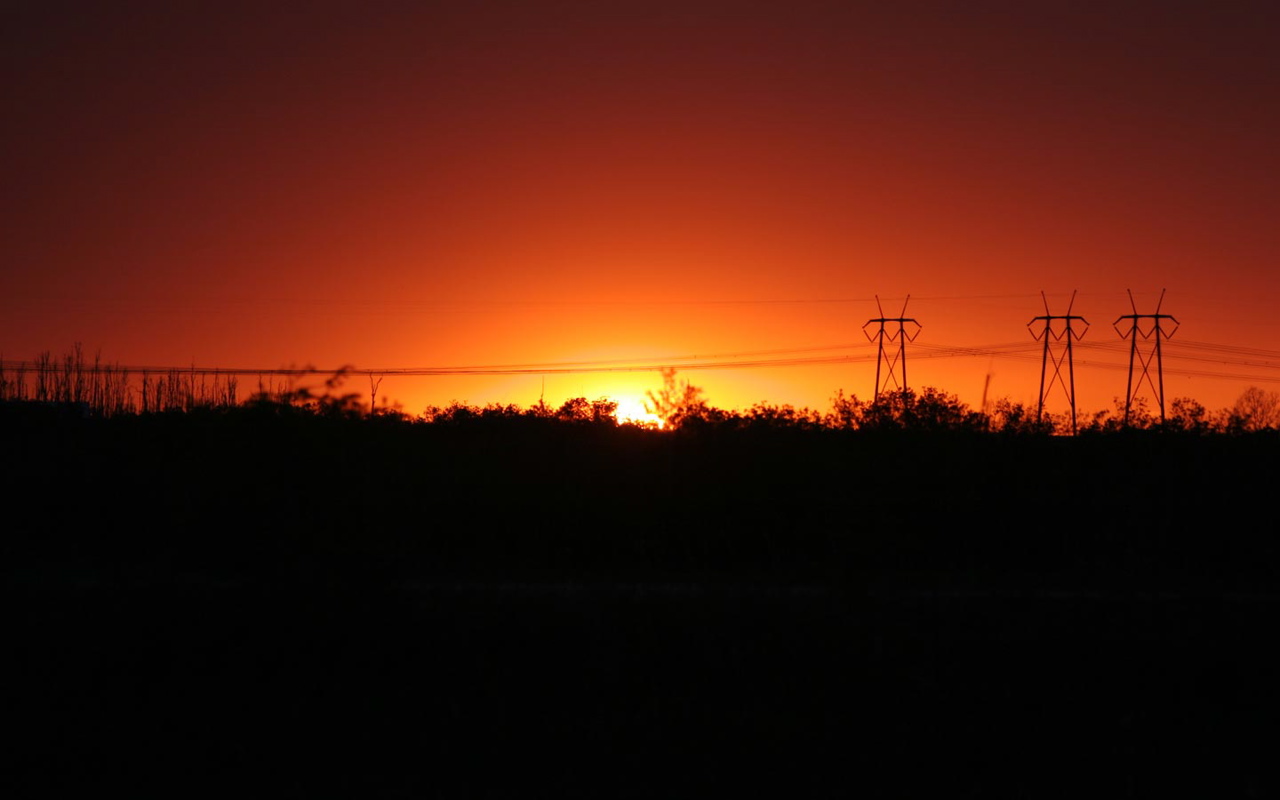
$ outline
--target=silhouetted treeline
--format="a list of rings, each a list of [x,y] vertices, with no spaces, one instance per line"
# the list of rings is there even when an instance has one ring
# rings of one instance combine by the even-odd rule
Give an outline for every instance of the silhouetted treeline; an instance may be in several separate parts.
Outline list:
[[[1280,786],[1266,766],[1279,697],[1270,664],[1280,546],[1270,526],[1280,434],[1172,435],[1165,429],[1101,427],[1076,437],[1055,436],[1013,406],[1002,424],[932,390],[872,404],[838,398],[829,414],[762,405],[742,414],[677,403],[667,431],[616,423],[610,402],[579,399],[537,408],[448,406],[418,418],[369,411],[334,391],[159,413],[98,415],[65,403],[0,403],[3,576],[16,623],[9,627],[5,716],[17,736],[6,778],[24,798],[120,789],[136,796],[263,790],[284,796],[519,796],[792,795],[1117,797],[1184,792],[1217,797],[1269,796]]]
[[[262,573],[302,562],[451,573],[820,575],[825,578],[884,569],[938,570],[958,579],[1011,579],[1020,573],[1063,573],[1075,580],[1127,580],[1127,576],[1220,581],[1271,573],[1273,541],[1257,528],[1256,515],[1267,515],[1280,449],[1276,431],[1203,436],[1131,428],[1074,437],[1045,436],[1043,429],[997,428],[938,393],[901,406],[844,407],[861,415],[844,428],[786,408],[684,421],[672,432],[614,423],[608,404],[571,401],[552,411],[454,406],[421,421],[388,414],[370,418],[264,401],[226,409],[102,418],[84,417],[53,406],[0,404],[6,450],[3,477],[11,499],[23,499],[9,517],[8,546],[50,556],[63,551],[94,561]]]
[[[44,351],[33,363],[8,368],[0,361],[0,403],[22,406],[57,408],[63,414],[102,417],[137,414],[264,408],[342,418],[378,417],[418,422],[454,424],[518,419],[656,427],[660,424],[617,418],[617,403],[609,398],[571,398],[556,406],[541,402],[528,407],[499,403],[477,406],[456,402],[444,407],[431,406],[416,416],[386,404],[376,405],[377,382],[372,382],[369,403],[357,392],[345,390],[349,366],[314,385],[298,385],[296,376],[273,381],[259,377],[255,391],[244,392],[237,375],[177,370],[136,375],[95,355],[90,363],[80,345],[59,359]],[[1154,429],[1193,434],[1238,433],[1280,428],[1280,393],[1250,386],[1230,408],[1211,411],[1191,398],[1173,398],[1163,415],[1149,407],[1146,398],[1137,397],[1129,408],[1117,397],[1114,409],[1084,413],[1074,426],[1067,412],[1047,412],[1004,398],[981,410],[972,409],[953,395],[934,387],[890,392],[868,401],[837,391],[826,411],[760,402],[745,410],[725,410],[708,403],[701,389],[665,368],[662,387],[649,391],[646,406],[665,429],[794,429],[966,431],[1014,434],[1052,434],[1113,432],[1123,429]],[[310,375],[315,371],[308,367],[299,372]]]

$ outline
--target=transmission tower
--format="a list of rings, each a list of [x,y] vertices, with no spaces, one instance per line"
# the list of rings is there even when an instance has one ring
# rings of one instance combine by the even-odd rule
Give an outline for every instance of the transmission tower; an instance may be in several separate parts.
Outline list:
[[[914,341],[922,326],[914,319],[903,316],[911,295],[906,296],[899,318],[886,318],[877,294],[876,301],[881,316],[867,321],[862,328],[869,341],[875,341],[878,346],[875,393],[876,400],[892,383],[895,389],[904,393],[908,392],[905,343]],[[873,324],[878,326],[873,334],[868,330]],[[893,345],[896,341],[896,353]],[[884,368],[882,382],[882,365]],[[908,325],[914,326],[909,330]]]
[[[1144,380],[1154,393],[1158,403],[1161,422],[1165,422],[1165,406],[1161,343],[1163,339],[1171,338],[1180,324],[1173,316],[1159,313],[1165,292],[1162,288],[1155,314],[1138,314],[1131,291],[1128,291],[1133,314],[1120,316],[1112,325],[1122,338],[1129,338],[1131,343],[1129,365],[1128,385],[1125,404],[1125,425],[1129,423],[1132,403]],[[1129,331],[1122,331],[1119,326],[1120,320],[1130,320]],[[1173,330],[1165,330],[1161,323],[1165,319],[1173,321]],[[1155,364],[1156,382],[1152,382],[1151,367],[1153,360]],[[1140,373],[1135,387],[1135,362],[1140,368]],[[1138,347],[1140,339],[1150,343],[1143,348]],[[1149,326],[1144,327],[1143,321],[1149,321]]]
[[[1046,314],[1033,318],[1028,324],[1029,329],[1037,322],[1044,322],[1043,328],[1039,331],[1032,330],[1033,337],[1038,341],[1044,341],[1037,420],[1042,420],[1046,397],[1051,393],[1055,384],[1062,387],[1067,397],[1071,413],[1071,430],[1074,435],[1077,430],[1077,413],[1073,361],[1073,341],[1081,340],[1090,323],[1081,316],[1071,314],[1076,294],[1074,290],[1066,315],[1051,315],[1046,298],[1043,291],[1041,291]],[[1084,330],[1073,329],[1072,324],[1077,319],[1085,325]],[[1062,367],[1065,360],[1067,371],[1067,377],[1065,383],[1062,374]],[[1046,386],[1046,376],[1051,365],[1053,373]],[[1054,321],[1062,322],[1061,327],[1055,327]],[[1055,343],[1061,343],[1055,349]]]

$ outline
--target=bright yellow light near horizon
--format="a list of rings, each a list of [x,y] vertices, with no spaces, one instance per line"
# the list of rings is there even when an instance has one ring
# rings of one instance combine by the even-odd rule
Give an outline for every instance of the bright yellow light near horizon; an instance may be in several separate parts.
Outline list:
[[[629,396],[610,398],[617,402],[616,417],[619,423],[629,423],[643,425],[653,424],[662,427],[663,422],[660,418],[646,410],[642,401]]]

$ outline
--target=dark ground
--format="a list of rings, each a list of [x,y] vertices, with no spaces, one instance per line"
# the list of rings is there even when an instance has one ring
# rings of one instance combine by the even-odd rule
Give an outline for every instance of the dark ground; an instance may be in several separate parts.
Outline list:
[[[4,419],[5,585],[9,607],[5,726],[18,735],[3,773],[22,797],[119,790],[129,795],[254,794],[281,796],[692,796],[753,794],[988,797],[1270,796],[1280,787],[1272,759],[1280,701],[1271,639],[1280,621],[1273,495],[1280,444],[1274,438],[1116,434],[1071,440],[971,435],[745,433],[660,436],[586,426],[412,427],[291,417],[215,416],[109,420]]]

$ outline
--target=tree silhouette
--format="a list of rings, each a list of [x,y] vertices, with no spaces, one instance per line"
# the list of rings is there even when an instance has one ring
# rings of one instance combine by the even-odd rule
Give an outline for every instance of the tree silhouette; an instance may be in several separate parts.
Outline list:
[[[835,429],[852,430],[861,426],[867,405],[866,403],[858,399],[856,395],[845,396],[842,389],[838,389],[832,400],[832,409],[824,419],[826,427]]]
[[[1243,391],[1232,408],[1232,413],[1240,427],[1248,431],[1280,428],[1280,393],[1273,391],[1267,391],[1255,386],[1252,386]]]
[[[585,422],[617,425],[616,413],[617,403],[605,397],[590,401],[583,397],[567,399],[555,414],[556,418],[563,421],[576,422]]]
[[[646,393],[647,400],[644,405],[646,411],[660,418],[666,428],[675,429],[691,420],[707,420],[711,415],[711,410],[702,396],[704,390],[689,383],[687,379],[677,380],[675,368],[664,368],[662,372],[663,380],[663,387],[656,391],[649,389]]]
[[[955,396],[933,387],[925,387],[918,393],[913,390],[883,394],[864,409],[861,424],[861,429],[898,429],[924,431],[963,430],[983,430],[986,426],[986,416],[972,410]]]
[[[1213,415],[1200,403],[1191,398],[1181,397],[1174,399],[1171,404],[1171,412],[1165,424],[1165,430],[1178,431],[1200,435],[1206,434],[1218,429],[1224,428],[1226,424],[1225,415],[1221,413]]]
[[[987,415],[987,425],[989,430],[1007,434],[1024,434],[1045,435],[1053,433],[1055,429],[1055,420],[1053,414],[1037,414],[1037,410],[1022,403],[1013,401],[1007,398],[1001,398],[993,404],[991,413]]]

